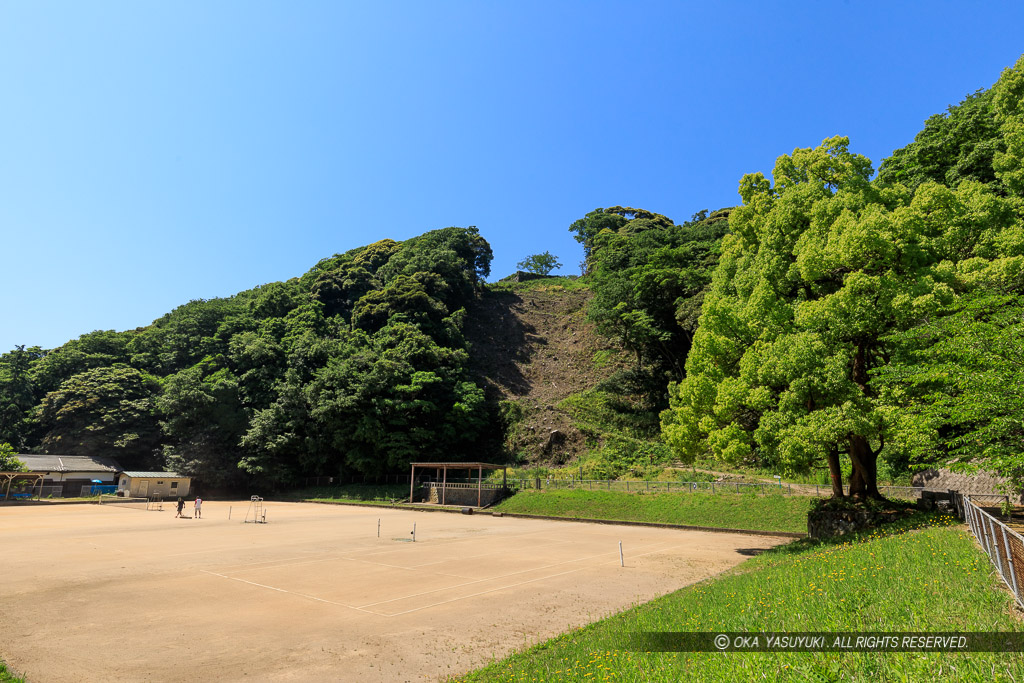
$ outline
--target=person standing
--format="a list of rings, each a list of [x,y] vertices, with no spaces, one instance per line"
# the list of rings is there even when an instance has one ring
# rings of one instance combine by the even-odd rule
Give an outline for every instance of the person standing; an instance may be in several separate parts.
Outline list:
[[[201,518],[202,499],[199,497],[197,497],[194,504],[194,518]]]
[[[177,502],[177,509],[176,518],[183,518],[184,499],[179,495]]]

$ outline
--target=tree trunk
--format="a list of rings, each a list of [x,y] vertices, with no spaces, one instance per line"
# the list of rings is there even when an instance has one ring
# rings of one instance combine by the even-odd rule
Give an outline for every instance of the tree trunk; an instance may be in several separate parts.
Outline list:
[[[867,438],[861,435],[851,434],[849,438],[849,453],[853,468],[850,487],[852,496],[860,501],[868,498],[884,500],[877,488],[877,453],[870,448]]]
[[[873,451],[866,437],[850,433],[848,449],[853,467],[850,488],[851,496],[859,500],[870,498],[884,500],[877,488],[877,458],[879,451]],[[856,345],[851,369],[851,379],[867,397],[871,393],[868,384],[869,377],[868,368],[869,359],[867,343],[862,341]]]
[[[842,475],[838,449],[832,447],[827,454],[827,458],[832,489],[834,498],[844,498],[844,492],[842,482]]]

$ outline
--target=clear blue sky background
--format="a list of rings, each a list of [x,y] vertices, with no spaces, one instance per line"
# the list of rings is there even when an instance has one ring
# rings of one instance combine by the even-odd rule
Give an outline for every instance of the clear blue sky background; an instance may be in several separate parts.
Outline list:
[[[525,255],[550,249],[575,274],[582,254],[566,227],[591,209],[619,204],[646,208],[682,221],[701,209],[735,205],[741,174],[770,171],[777,156],[837,134],[851,136],[851,148],[877,162],[912,139],[925,119],[993,81],[1024,52],[1024,3],[1016,2],[482,2],[225,2],[0,1],[0,352],[19,344],[53,347],[90,330],[140,327],[190,299],[215,297],[302,274],[321,258],[386,237],[401,240],[437,227],[477,225],[494,249],[492,279],[508,274]]]

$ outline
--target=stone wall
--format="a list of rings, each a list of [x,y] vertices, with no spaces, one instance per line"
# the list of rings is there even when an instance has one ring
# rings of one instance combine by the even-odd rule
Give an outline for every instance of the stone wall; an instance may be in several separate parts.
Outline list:
[[[449,486],[444,495],[445,505],[477,507],[478,499],[478,492],[476,488],[454,488]],[[441,504],[441,484],[425,484],[421,486],[419,500],[430,503]],[[502,499],[503,489],[483,488],[480,493],[480,506],[486,506],[494,503]]]
[[[931,469],[913,474],[912,486],[922,486],[932,490],[954,490],[966,495],[995,494],[1003,494],[1002,488],[1008,480],[991,472],[982,471],[972,474],[955,473],[945,469]],[[1018,493],[1016,497],[1011,497],[1012,501],[1019,504],[1024,503],[1024,493]]]
[[[868,528],[895,521],[904,514],[896,510],[875,511],[867,510],[826,510],[820,509],[809,512],[808,517],[808,536],[812,539],[820,539],[844,535]]]

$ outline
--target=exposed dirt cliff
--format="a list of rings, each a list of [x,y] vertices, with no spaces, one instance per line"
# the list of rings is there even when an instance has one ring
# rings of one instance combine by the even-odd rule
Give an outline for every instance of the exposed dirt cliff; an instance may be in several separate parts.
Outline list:
[[[486,291],[469,311],[465,333],[472,346],[472,367],[491,401],[506,401],[505,410],[513,419],[505,445],[512,453],[521,453],[528,461],[561,464],[573,459],[586,446],[584,435],[574,427],[571,417],[557,405],[568,396],[594,387],[621,367],[615,350],[586,319],[586,305],[592,295],[587,289],[567,290],[557,286],[548,288],[542,286],[511,291]]]

